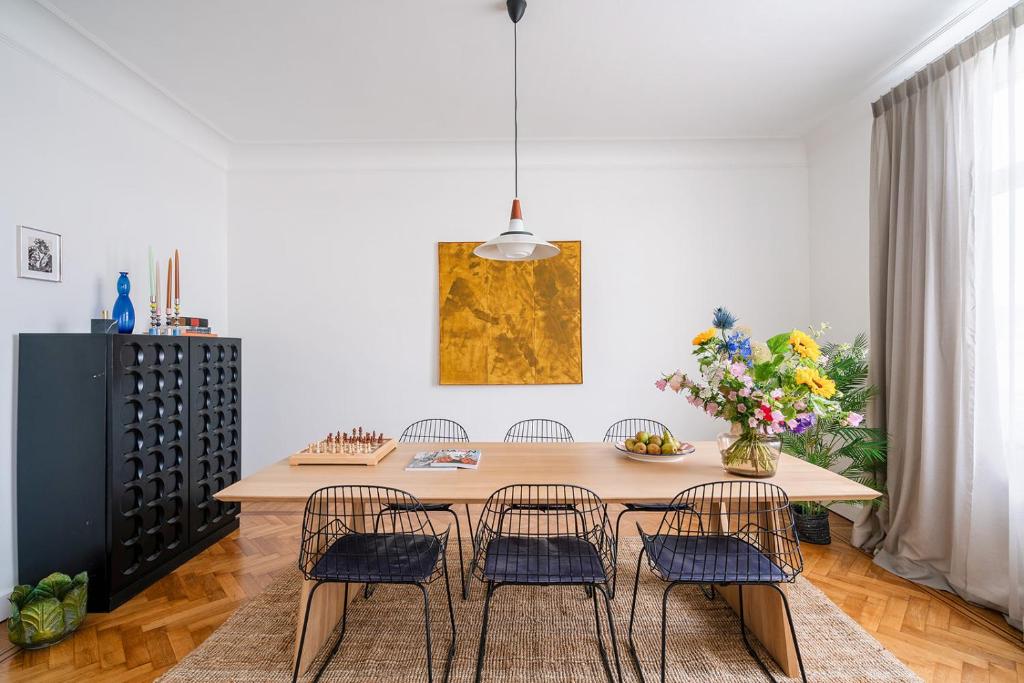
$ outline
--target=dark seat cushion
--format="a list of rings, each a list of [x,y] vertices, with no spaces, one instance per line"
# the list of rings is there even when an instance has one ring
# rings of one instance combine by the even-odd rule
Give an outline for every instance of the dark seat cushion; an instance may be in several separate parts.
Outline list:
[[[647,512],[663,512],[673,510],[687,510],[692,509],[690,505],[683,503],[623,503],[624,507],[630,511]]]
[[[500,582],[545,584],[582,583],[604,583],[607,578],[596,549],[592,543],[576,537],[530,537],[509,536],[496,538],[488,543],[483,573],[488,580]]]
[[[391,503],[384,506],[387,510],[405,511],[420,510],[429,512],[434,511],[448,511],[452,505],[451,503],[422,503],[418,505],[414,503]]]
[[[350,534],[337,539],[318,560],[310,573],[310,577],[328,580],[381,583],[398,582],[416,582],[426,580],[432,574],[441,552],[441,543],[434,536],[403,534]]]
[[[719,536],[657,535],[644,538],[645,550],[664,578],[671,581],[706,583],[726,583],[783,582],[793,577],[782,569],[755,546],[739,538]]]

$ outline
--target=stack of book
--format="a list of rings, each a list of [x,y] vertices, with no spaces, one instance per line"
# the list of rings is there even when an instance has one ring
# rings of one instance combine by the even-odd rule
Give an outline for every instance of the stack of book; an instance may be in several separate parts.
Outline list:
[[[178,316],[176,323],[171,329],[173,330],[172,334],[187,336],[214,337],[219,336],[212,329],[207,318],[194,317],[190,316]]]

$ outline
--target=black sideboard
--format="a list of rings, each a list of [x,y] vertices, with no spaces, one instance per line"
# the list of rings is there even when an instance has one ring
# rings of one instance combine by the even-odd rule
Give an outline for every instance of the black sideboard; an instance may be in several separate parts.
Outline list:
[[[18,582],[32,584],[55,570],[70,574],[89,571],[89,611],[109,611],[238,527],[239,504],[218,502],[213,495],[241,478],[241,339],[231,338],[82,334],[21,334],[18,343],[17,484]]]

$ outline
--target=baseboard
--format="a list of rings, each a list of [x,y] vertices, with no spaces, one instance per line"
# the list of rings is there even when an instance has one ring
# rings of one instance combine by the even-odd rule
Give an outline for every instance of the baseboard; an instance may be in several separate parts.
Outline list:
[[[10,604],[9,597],[12,591],[8,591],[0,594],[0,622],[7,620],[10,616]]]
[[[834,503],[828,506],[830,510],[852,522],[856,520],[863,506],[858,506],[845,503]]]

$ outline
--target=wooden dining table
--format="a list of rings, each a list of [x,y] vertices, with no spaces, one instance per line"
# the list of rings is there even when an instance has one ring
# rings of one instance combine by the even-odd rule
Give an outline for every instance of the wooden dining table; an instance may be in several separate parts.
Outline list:
[[[451,443],[401,444],[376,466],[348,465],[312,465],[290,466],[286,458],[246,477],[216,494],[217,499],[229,502],[305,502],[316,489],[336,484],[389,486],[407,491],[426,503],[482,504],[498,488],[512,484],[574,484],[590,489],[608,503],[642,503],[667,502],[684,489],[709,482],[744,479],[724,472],[715,442],[696,442],[694,452],[677,462],[635,462],[608,443],[498,443],[458,443],[459,448],[475,448],[483,452],[478,470],[405,471],[415,453],[453,447]],[[876,491],[837,474],[784,454],[775,477],[768,480],[784,489],[792,501],[867,501],[880,495]],[[754,586],[744,589],[746,624],[789,677],[799,675],[796,649],[788,625],[782,597],[768,586]],[[346,607],[340,585],[325,585],[316,591],[299,670],[304,671],[334,631]],[[735,610],[739,601],[735,587],[721,586],[716,589]],[[314,582],[305,581],[299,597],[300,615]],[[719,501],[720,505],[742,505],[745,501]],[[359,589],[347,591],[352,598],[360,593]]]

